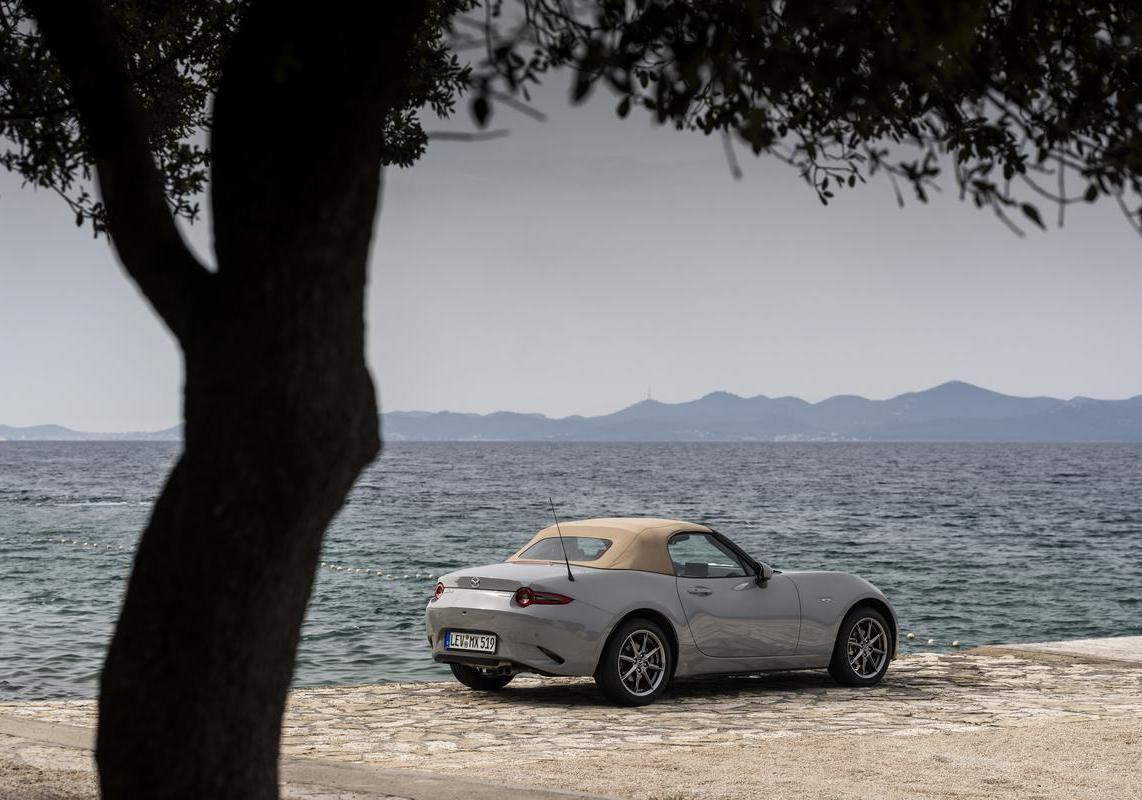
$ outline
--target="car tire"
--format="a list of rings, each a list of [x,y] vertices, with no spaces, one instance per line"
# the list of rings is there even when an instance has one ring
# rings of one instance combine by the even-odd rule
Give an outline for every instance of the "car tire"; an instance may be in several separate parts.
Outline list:
[[[893,641],[890,624],[880,612],[868,606],[861,606],[852,610],[841,624],[828,670],[831,676],[839,683],[846,686],[865,687],[879,683],[887,671],[893,652]]]
[[[630,706],[646,705],[655,701],[665,691],[673,671],[673,655],[668,636],[659,624],[647,619],[637,618],[626,621],[613,631],[604,648],[594,676],[597,685],[604,695],[616,704]]]
[[[508,675],[489,674],[475,667],[461,664],[451,663],[450,667],[453,674],[457,680],[465,686],[473,690],[490,692],[499,691],[512,681],[514,676]]]

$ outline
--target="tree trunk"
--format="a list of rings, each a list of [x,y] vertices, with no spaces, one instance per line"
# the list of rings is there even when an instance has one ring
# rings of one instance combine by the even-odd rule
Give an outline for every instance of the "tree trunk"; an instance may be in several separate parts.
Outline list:
[[[185,450],[168,481],[141,542],[121,615],[107,658],[101,685],[98,757],[104,797],[276,798],[280,725],[303,617],[310,595],[324,531],[360,472],[378,450],[378,426],[372,386],[364,365],[361,335],[315,324],[308,342],[293,340],[288,348],[224,325],[203,336],[200,356],[187,362]],[[276,328],[268,313],[244,318],[242,327]],[[359,314],[359,302],[343,310],[347,319]]]
[[[367,261],[383,162],[382,120],[400,102],[409,71],[408,56],[425,11],[420,3],[373,4],[347,0],[315,9],[277,1],[252,4],[225,63],[214,111],[212,196],[217,267],[177,316],[186,372],[184,450],[164,489],[142,538],[102,677],[96,754],[105,798],[275,798],[281,722],[304,613],[311,592],[324,532],[361,471],[379,451],[377,410],[364,352],[364,303]],[[116,239],[133,233],[111,229]]]

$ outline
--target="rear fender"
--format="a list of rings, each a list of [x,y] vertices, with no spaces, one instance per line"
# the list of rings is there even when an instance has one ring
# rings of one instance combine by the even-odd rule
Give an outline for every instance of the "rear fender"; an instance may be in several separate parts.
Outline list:
[[[649,572],[612,570],[621,580],[614,584],[611,595],[615,604],[607,609],[613,613],[611,623],[600,640],[595,660],[601,659],[602,651],[617,627],[629,619],[640,617],[648,618],[663,627],[671,640],[674,668],[678,666],[680,648],[693,647],[693,639],[678,597],[675,576]]]

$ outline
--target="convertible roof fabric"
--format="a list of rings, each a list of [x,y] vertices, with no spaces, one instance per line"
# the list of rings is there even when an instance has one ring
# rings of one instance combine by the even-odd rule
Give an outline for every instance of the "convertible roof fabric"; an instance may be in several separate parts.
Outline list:
[[[561,522],[560,526],[564,537],[591,537],[612,540],[612,546],[597,559],[589,561],[569,560],[574,564],[596,568],[645,571],[673,575],[674,569],[665,544],[672,535],[679,532],[711,532],[709,528],[701,525],[675,520],[651,518],[601,518],[588,520]],[[521,558],[521,554],[538,541],[558,537],[557,527],[553,525],[542,530],[510,558],[508,562],[539,563],[535,560]]]

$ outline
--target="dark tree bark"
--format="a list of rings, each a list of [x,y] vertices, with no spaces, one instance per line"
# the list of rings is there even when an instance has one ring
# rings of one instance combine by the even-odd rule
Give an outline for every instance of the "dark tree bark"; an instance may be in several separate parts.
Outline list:
[[[281,722],[301,625],[313,582],[323,534],[359,473],[379,451],[378,415],[364,354],[364,301],[367,257],[380,188],[384,114],[402,100],[413,39],[424,17],[423,3],[326,2],[318,6],[269,1],[251,4],[226,61],[214,110],[212,194],[217,271],[210,272],[196,262],[177,233],[146,140],[146,118],[132,93],[123,56],[102,0],[31,0],[34,12],[70,83],[95,160],[112,238],[123,264],[179,339],[185,358],[185,446],[144,531],[102,678],[96,755],[104,797],[273,798],[278,794],[277,767]]]

